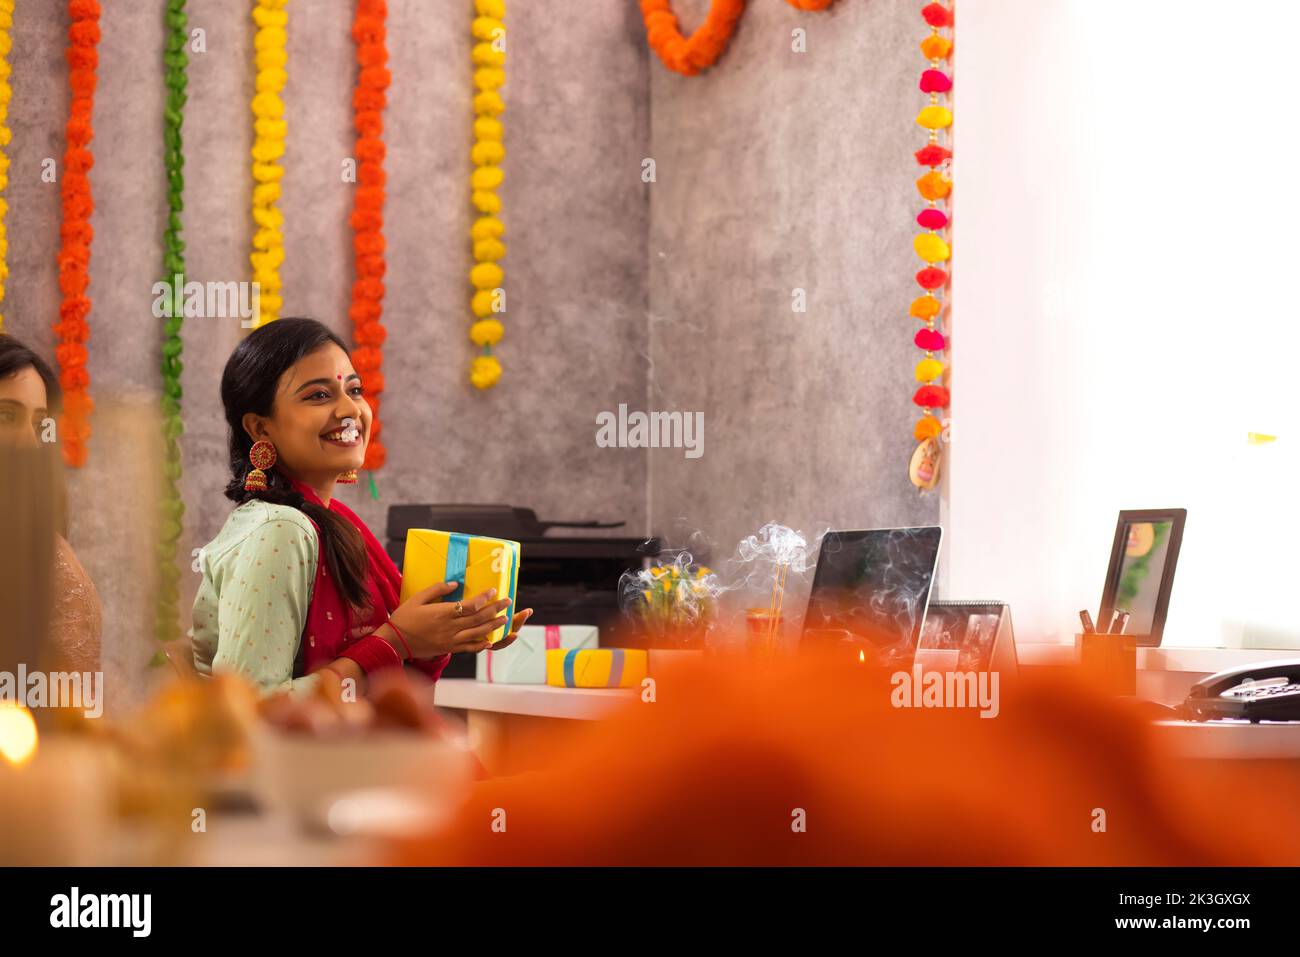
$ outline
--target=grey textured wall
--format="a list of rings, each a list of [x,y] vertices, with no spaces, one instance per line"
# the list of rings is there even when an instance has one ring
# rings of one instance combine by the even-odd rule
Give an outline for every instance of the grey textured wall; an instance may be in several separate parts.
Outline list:
[[[679,533],[703,529],[718,557],[770,520],[813,534],[828,527],[867,528],[938,521],[938,495],[918,496],[905,472],[915,442],[911,438],[915,322],[906,315],[919,265],[910,245],[918,206],[911,153],[925,141],[913,118],[925,99],[915,89],[922,61],[917,45],[926,32],[914,5],[884,0],[841,0],[824,12],[801,12],[781,0],[750,2],[727,53],[706,77],[683,78],[654,63],[651,72],[651,143],[658,181],[651,187],[650,251],[652,408],[704,412],[705,454],[688,460],[677,450],[651,451],[650,508],[657,526]],[[703,21],[708,0],[678,0],[674,5],[686,30]],[[806,53],[792,52],[792,30],[806,30]],[[806,290],[807,313],[793,312],[792,290]]]
[[[507,501],[532,505],[544,516],[626,519],[634,532],[700,530],[724,552],[765,521],[863,526],[934,520],[938,503],[919,499],[904,478],[911,422],[910,227],[918,21],[912,6],[876,0],[842,0],[828,13],[801,13],[780,0],[754,0],[723,62],[705,77],[677,78],[650,57],[634,0],[570,3],[515,0],[510,4],[504,202],[509,302],[501,384],[481,395],[467,383],[470,100],[468,0],[390,0],[388,156],[385,437],[391,454],[374,504],[361,485],[342,494],[379,531],[387,503],[403,501]],[[150,312],[164,206],[161,154],[161,0],[105,4],[96,114],[90,368],[97,409],[88,467],[70,476],[74,546],[102,593],[109,709],[138,700],[156,677],[141,666],[151,655],[158,331]],[[350,189],[339,173],[352,145],[350,98],[354,75],[350,0],[300,0],[289,5],[288,148],[285,161],[285,314],[315,314],[349,337]],[[250,3],[190,0],[191,26],[206,30],[207,53],[192,55],[185,125],[187,254],[190,280],[248,279],[252,66]],[[40,160],[62,155],[67,98],[63,3],[20,3],[14,26],[8,329],[52,356],[57,287],[58,186],[40,181]],[[193,319],[185,325],[185,531],[180,558],[212,538],[225,517],[225,431],[216,389],[222,364],[242,334],[237,320]],[[594,416],[619,406],[705,412],[705,456],[687,461],[679,450],[597,449]],[[701,22],[706,0],[677,0],[685,27]],[[808,53],[789,53],[790,28],[808,29]],[[790,313],[791,288],[808,289],[808,314]],[[644,157],[657,160],[657,183],[640,181]],[[186,572],[184,612],[197,582]]]

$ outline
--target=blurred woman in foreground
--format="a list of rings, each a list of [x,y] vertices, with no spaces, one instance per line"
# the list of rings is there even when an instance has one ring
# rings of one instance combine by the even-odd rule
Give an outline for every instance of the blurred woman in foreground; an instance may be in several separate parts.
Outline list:
[[[54,671],[97,672],[101,667],[102,618],[99,597],[93,584],[66,539],[66,520],[62,513],[63,491],[60,485],[53,497],[58,505],[54,549],[53,602],[50,621],[53,659],[47,666]],[[56,439],[55,418],[60,409],[62,394],[56,375],[37,354],[9,334],[0,334],[0,443],[12,448],[48,448],[53,457]],[[27,508],[31,503],[9,501],[0,504],[4,508]]]

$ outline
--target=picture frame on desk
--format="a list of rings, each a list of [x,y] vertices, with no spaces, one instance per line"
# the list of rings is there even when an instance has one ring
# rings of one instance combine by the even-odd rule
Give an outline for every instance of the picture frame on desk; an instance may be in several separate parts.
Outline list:
[[[1123,510],[1119,513],[1096,627],[1099,633],[1108,632],[1116,611],[1129,612],[1131,617],[1125,633],[1137,647],[1158,647],[1162,639],[1187,513],[1186,509],[1164,509]]]

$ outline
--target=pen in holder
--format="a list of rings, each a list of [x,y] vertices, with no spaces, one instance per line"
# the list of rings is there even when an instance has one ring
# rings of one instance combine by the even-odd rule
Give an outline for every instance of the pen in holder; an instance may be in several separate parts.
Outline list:
[[[1133,636],[1121,634],[1093,633],[1076,634],[1076,647],[1079,652],[1079,661],[1086,679],[1092,684],[1110,695],[1136,695],[1136,642]]]

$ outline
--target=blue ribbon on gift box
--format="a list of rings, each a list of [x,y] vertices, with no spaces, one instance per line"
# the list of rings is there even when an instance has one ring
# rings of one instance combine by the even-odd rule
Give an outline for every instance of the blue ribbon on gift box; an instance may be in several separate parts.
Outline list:
[[[464,596],[464,583],[467,566],[469,545],[469,536],[464,534],[452,533],[448,537],[448,546],[444,578],[446,582],[456,582],[457,586],[456,590],[449,594],[444,600],[453,602],[463,600]]]
[[[608,649],[612,656],[611,669],[605,687],[618,687],[624,666],[624,649]],[[566,652],[563,668],[565,687],[576,687],[575,669],[576,661],[579,652],[590,649],[574,648]]]

